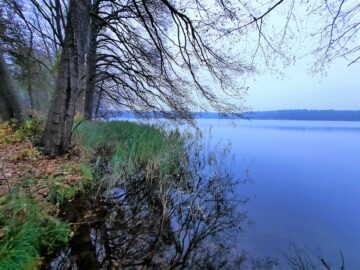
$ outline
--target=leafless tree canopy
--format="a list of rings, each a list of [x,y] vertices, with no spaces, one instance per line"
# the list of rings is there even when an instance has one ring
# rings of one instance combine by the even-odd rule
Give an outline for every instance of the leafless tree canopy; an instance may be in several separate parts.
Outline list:
[[[295,10],[306,7],[306,16],[312,16],[319,26],[312,36],[319,40],[319,45],[315,51],[318,57],[316,66],[320,67],[338,57],[345,57],[351,65],[359,60],[358,31],[360,23],[357,16],[360,5],[353,0],[308,2],[292,0],[251,1],[215,0],[204,1],[132,0],[113,1],[107,0],[93,0],[91,13],[95,27],[95,51],[96,59],[88,59],[96,62],[96,71],[92,76],[96,76],[94,88],[103,101],[137,111],[166,111],[173,110],[186,117],[189,109],[197,108],[206,110],[212,108],[221,111],[239,111],[244,90],[236,80],[241,74],[253,70],[256,57],[263,58],[269,67],[274,56],[280,56],[289,63],[291,59],[286,41],[299,35],[301,18]],[[69,1],[61,0],[6,0],[5,2],[23,23],[36,46],[41,47],[53,61],[63,45]],[[281,18],[274,27],[273,19]],[[92,106],[96,108],[94,100],[90,100]]]
[[[219,89],[228,94],[232,94],[239,98],[241,97],[241,91],[231,84],[234,75],[251,69],[247,65],[243,64],[215,47],[210,41],[203,37],[203,33],[210,31],[216,27],[210,20],[207,27],[201,22],[196,22],[179,6],[167,1],[124,1],[120,3],[116,1],[100,1],[98,19],[101,28],[99,32],[98,45],[97,77],[103,82],[100,89],[106,93],[109,98],[122,105],[135,111],[143,110],[162,111],[173,110],[185,116],[187,112],[199,104],[197,96],[200,96],[216,109],[222,111],[235,111],[241,107],[230,103],[226,98],[221,96]],[[197,9],[185,9],[191,13],[203,13],[207,10],[198,4]]]

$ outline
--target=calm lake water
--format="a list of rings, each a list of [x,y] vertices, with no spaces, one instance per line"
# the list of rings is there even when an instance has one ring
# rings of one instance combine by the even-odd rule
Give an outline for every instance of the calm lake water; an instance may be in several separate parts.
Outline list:
[[[262,120],[230,120],[202,119],[197,121],[197,125],[205,134],[204,143],[210,146],[231,144],[231,153],[234,157],[234,162],[226,164],[235,175],[245,178],[248,171],[252,182],[239,185],[239,193],[250,200],[244,207],[252,222],[239,237],[239,248],[245,248],[253,255],[261,257],[271,256],[277,258],[283,266],[278,269],[287,269],[283,254],[291,251],[291,243],[303,248],[309,252],[321,255],[337,269],[341,267],[340,250],[344,254],[346,269],[360,269],[360,122],[306,121]]]
[[[215,144],[220,141],[224,143],[230,142],[232,146],[231,151],[235,157],[235,162],[230,168],[239,176],[243,176],[248,168],[253,183],[240,185],[239,192],[250,199],[245,207],[253,223],[241,236],[241,246],[246,248],[256,255],[281,257],[281,252],[288,251],[291,242],[321,254],[331,262],[340,266],[339,250],[343,251],[347,269],[360,269],[360,186],[360,122],[341,122],[257,120],[252,121],[242,120],[198,120],[199,127],[204,130],[211,128],[211,143]]]

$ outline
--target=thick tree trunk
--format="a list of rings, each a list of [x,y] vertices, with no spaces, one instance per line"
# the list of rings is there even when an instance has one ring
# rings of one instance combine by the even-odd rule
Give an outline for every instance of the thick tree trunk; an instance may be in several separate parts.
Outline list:
[[[0,52],[0,118],[3,120],[8,120],[12,118],[15,118],[22,121],[21,103],[20,105],[18,94],[5,61],[2,54]]]
[[[97,46],[98,26],[96,17],[95,16],[91,18],[90,33],[90,44],[89,51],[87,57],[86,83],[85,90],[84,119],[90,119],[93,117],[94,99],[95,90],[96,82],[96,77],[97,55]],[[94,14],[97,14],[98,4],[99,0],[94,3],[93,10]]]
[[[49,112],[47,121],[42,140],[45,151],[60,154],[68,151],[70,145],[72,128],[80,82],[84,67],[86,48],[88,48],[89,34],[90,14],[91,0],[70,0],[69,7],[67,24],[65,30],[65,36],[59,65],[59,69],[55,85],[54,99]]]

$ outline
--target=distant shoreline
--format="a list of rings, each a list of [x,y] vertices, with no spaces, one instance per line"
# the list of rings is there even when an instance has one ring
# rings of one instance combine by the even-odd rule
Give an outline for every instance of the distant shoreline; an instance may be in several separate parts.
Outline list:
[[[276,110],[272,111],[258,111],[239,113],[235,114],[235,113],[230,114],[211,112],[192,112],[191,116],[196,119],[238,119],[261,120],[289,120],[312,121],[360,121],[360,110]],[[143,118],[176,118],[176,113],[172,112],[161,113],[159,112],[143,112],[136,115],[134,113],[127,111],[122,112],[111,112],[107,118],[119,117],[126,118],[134,118],[138,117]]]

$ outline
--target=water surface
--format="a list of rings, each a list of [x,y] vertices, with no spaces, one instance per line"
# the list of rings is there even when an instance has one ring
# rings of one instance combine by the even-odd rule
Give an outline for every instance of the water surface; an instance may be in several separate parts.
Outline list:
[[[232,143],[232,151],[237,161],[230,167],[237,175],[242,176],[248,167],[253,184],[240,185],[239,192],[250,198],[246,208],[254,224],[241,235],[241,245],[259,256],[273,255],[278,257],[283,252],[288,250],[290,241],[306,247],[313,251],[321,254],[333,263],[340,260],[339,249],[344,253],[347,269],[360,269],[360,258],[358,254],[360,246],[360,123],[356,122],[285,121],[259,120],[249,121],[245,120],[205,120],[198,120],[198,124],[201,129],[208,130],[211,125],[211,142],[215,144],[219,141]]]

